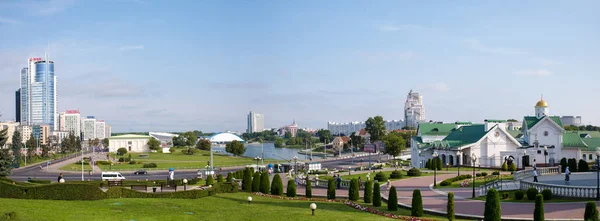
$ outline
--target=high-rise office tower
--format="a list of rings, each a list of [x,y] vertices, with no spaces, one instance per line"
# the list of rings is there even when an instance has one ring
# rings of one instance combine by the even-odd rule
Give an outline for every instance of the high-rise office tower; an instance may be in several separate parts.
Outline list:
[[[18,89],[15,93],[15,120],[16,122],[20,122],[21,120],[21,94],[21,89]]]
[[[424,121],[425,119],[424,107],[422,101],[422,97],[420,93],[411,91],[407,94],[407,99],[405,103],[405,120],[406,126],[411,126],[409,127],[417,128],[418,127],[418,123]]]
[[[64,128],[60,130],[63,130],[68,132],[72,132],[75,136],[80,137],[81,137],[81,121],[80,112],[77,110],[68,110],[64,112],[64,115],[61,112],[61,116],[65,116],[64,117]],[[63,127],[61,124],[61,128]]]
[[[262,132],[264,129],[264,118],[263,114],[253,113],[255,112],[250,111],[250,112],[247,116],[247,132],[249,133],[258,132]]]
[[[52,130],[58,130],[57,97],[56,77],[54,74],[54,62],[49,60],[47,55],[45,59],[39,58],[30,58],[28,62],[28,67],[23,68],[21,71],[21,89],[20,87],[21,113],[20,120],[23,125],[50,125]]]
[[[95,138],[97,138],[101,140],[105,138],[106,138],[105,131],[106,133],[106,125],[104,121],[105,120],[98,120],[95,124]]]
[[[96,137],[96,121],[95,117],[91,116],[88,116],[88,117],[82,120],[82,124],[83,140],[86,141],[90,140],[91,139],[95,139]]]

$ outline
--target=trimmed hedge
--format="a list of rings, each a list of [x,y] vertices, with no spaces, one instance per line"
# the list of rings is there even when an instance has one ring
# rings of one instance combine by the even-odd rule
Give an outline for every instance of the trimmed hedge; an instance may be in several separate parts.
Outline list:
[[[296,197],[296,185],[294,180],[288,180],[286,195],[288,197]]]
[[[270,189],[271,189],[269,181],[269,177],[267,173],[261,173],[260,187],[259,189],[261,193],[265,194],[269,194]],[[248,173],[250,174],[252,170],[249,170]]]
[[[421,171],[419,169],[412,167],[414,168],[412,168],[407,172],[407,176],[421,176]]]
[[[5,198],[30,199],[57,200],[97,200],[106,198],[106,194],[101,189],[96,186],[87,184],[61,184],[57,183],[53,184],[34,186],[25,186],[15,185],[11,183],[0,181],[0,197]]]
[[[251,192],[259,192],[260,190],[260,186],[261,176],[259,172],[255,172],[252,179],[252,187]]]
[[[140,192],[133,190],[121,187],[112,187],[106,192],[107,198],[171,198],[194,199],[215,195],[218,193],[234,193],[238,191],[238,184],[234,182],[225,182],[221,183],[217,183],[212,187],[208,189],[204,190],[192,190],[175,192],[153,193]]]
[[[448,186],[452,184],[454,182],[463,180],[473,177],[469,175],[461,175],[459,176],[458,176],[451,178],[445,180],[440,183],[440,186]]]
[[[391,211],[397,211],[398,209],[398,205],[397,200],[398,202],[397,196],[397,192],[395,186],[392,186],[389,191],[388,200],[388,210]]]
[[[387,180],[387,178],[383,172],[378,172],[375,176],[374,180],[376,180],[380,182],[386,182]]]
[[[536,195],[538,194],[538,190],[534,188],[529,188],[526,193],[528,200],[535,200]]]
[[[277,196],[283,195],[283,185],[281,177],[280,178],[279,174],[275,174],[271,184],[271,190],[270,188],[271,195],[279,195]],[[268,174],[267,172],[263,172],[264,175],[265,173],[268,180]]]
[[[359,197],[358,180],[354,178],[350,181],[350,185],[348,193],[348,197],[350,201],[356,201],[360,198]]]
[[[549,189],[543,189],[541,193],[543,197],[544,201],[551,200],[552,196],[552,191]]]
[[[415,189],[413,192],[411,206],[411,216],[418,217],[422,217],[424,213],[423,208],[421,193],[419,189]]]
[[[153,163],[147,163],[143,164],[143,168],[157,168],[157,164],[152,162]]]
[[[248,168],[247,168],[243,170],[242,179],[242,187],[243,191],[250,192],[252,191],[252,174]]]
[[[403,174],[399,171],[398,170],[394,170],[390,175],[390,179],[398,179],[402,178]]]
[[[585,207],[584,218],[585,221],[595,221],[600,220],[599,217],[599,213],[597,209],[596,203],[592,201],[588,202],[587,202]]]
[[[536,195],[534,212],[533,217],[534,215],[534,221],[544,221],[544,211],[543,198],[544,198],[542,194],[537,194],[539,195]]]
[[[29,183],[45,184],[50,184],[53,183],[49,180],[30,180]]]
[[[306,180],[305,192],[305,196],[308,198],[312,198],[312,187],[311,180],[309,179]]]
[[[233,173],[231,172],[229,172],[226,179],[226,182],[233,182]]]
[[[365,185],[363,197],[365,199],[363,199],[365,203],[372,203],[373,197],[373,182],[370,180],[369,180],[365,182]]]
[[[510,164],[509,167],[509,171],[514,171],[512,172],[517,171],[517,166],[514,162]]]
[[[448,194],[447,205],[447,212],[446,216],[449,221],[451,221],[455,220],[454,202],[454,196],[453,192],[449,192]]]
[[[482,172],[481,175],[485,177],[486,176],[489,174],[486,172]]]
[[[579,171],[577,167],[577,162],[575,158],[570,158],[572,159],[568,159],[568,165],[570,172],[577,172]]]
[[[210,176],[207,176],[206,182],[206,186],[213,185],[214,183],[214,179],[212,175],[208,175]]]
[[[220,174],[218,174],[217,177],[217,182],[221,183],[224,182],[224,179],[222,175]]]
[[[502,171],[508,171],[508,165],[506,161],[505,160],[501,167]]]
[[[336,195],[335,184],[333,179],[329,179],[328,182],[327,199],[335,199]]]
[[[492,172],[492,175],[496,175],[496,176],[500,175],[500,172],[499,171],[496,171]]]
[[[522,190],[519,190],[515,191],[514,195],[516,200],[522,200],[524,197],[524,192]]]
[[[373,206],[378,207],[382,206],[381,205],[381,198],[380,189],[380,185],[377,181],[375,184],[374,182],[373,193]]]
[[[560,160],[561,172],[565,173],[563,172],[565,171],[568,164],[567,163],[567,159],[564,157]]]
[[[488,191],[486,198],[484,214],[484,220],[489,221],[501,221],[501,209],[499,195],[498,191],[493,188]]]
[[[581,159],[580,159],[578,163],[578,172],[588,172],[589,170],[589,166],[585,160]]]

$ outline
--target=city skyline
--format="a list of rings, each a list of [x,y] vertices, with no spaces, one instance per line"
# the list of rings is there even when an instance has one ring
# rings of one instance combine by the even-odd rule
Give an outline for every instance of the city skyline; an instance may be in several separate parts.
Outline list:
[[[518,119],[524,115],[532,115],[532,104],[542,93],[556,115],[582,116],[585,124],[600,125],[599,105],[586,96],[595,94],[600,46],[583,42],[594,42],[600,31],[593,21],[600,20],[594,10],[600,3],[593,1],[583,1],[579,3],[535,1],[524,2],[439,2],[435,4],[386,1],[375,4],[357,1],[345,4],[313,1],[299,3],[247,2],[233,4],[222,2],[198,2],[176,5],[158,1],[60,1],[0,2],[0,78],[0,106],[1,120],[15,120],[15,92],[18,88],[20,71],[30,57],[41,57],[46,51],[56,63],[60,92],[58,110],[79,109],[85,113],[94,113],[111,123],[113,132],[144,131],[246,131],[245,116],[250,109],[267,117],[266,128],[286,126],[293,117],[304,127],[325,128],[329,121],[341,122],[362,121],[379,114],[387,120],[404,119],[405,92],[414,89],[423,96],[427,120],[480,122],[484,119]],[[44,35],[26,35],[33,29]],[[569,87],[577,88],[577,94],[566,91]],[[575,19],[564,11],[579,15]]]

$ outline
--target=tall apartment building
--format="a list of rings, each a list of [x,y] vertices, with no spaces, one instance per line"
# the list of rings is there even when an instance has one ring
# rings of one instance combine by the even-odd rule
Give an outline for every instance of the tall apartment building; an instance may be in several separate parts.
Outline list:
[[[26,125],[22,125],[18,127],[19,132],[21,133],[22,141],[24,144],[31,136],[33,131],[32,126]]]
[[[106,125],[104,121],[105,120],[97,120],[99,121],[95,122],[95,138],[97,138],[101,140],[107,137],[106,134]]]
[[[96,119],[92,116],[88,116],[88,117],[82,120],[82,126],[83,140],[85,141],[96,138]]]
[[[77,110],[68,110],[62,113],[61,112],[61,117],[64,116],[64,120],[62,119],[60,120],[65,122],[61,124],[61,131],[71,132],[75,134],[75,136],[81,137],[81,119],[80,112]]]
[[[53,130],[58,130],[57,97],[57,90],[56,77],[54,73],[54,62],[49,60],[47,55],[45,59],[39,58],[30,58],[28,62],[28,67],[23,68],[21,72],[20,105],[20,122],[24,125],[50,125]]]
[[[6,147],[11,144],[12,144],[12,138],[15,131],[16,130],[18,129],[19,125],[19,123],[17,122],[0,122],[0,130],[8,129],[7,132],[7,139],[6,144],[5,142]],[[2,148],[1,146],[0,148]]]
[[[65,112],[60,112],[59,115],[58,120],[59,118],[59,123],[58,130],[61,131],[65,131]]]
[[[109,124],[105,124],[105,134],[106,138],[110,137],[112,132],[111,130],[111,126]]]
[[[255,113],[251,111],[250,112],[247,116],[247,133],[260,132],[262,132],[264,129],[264,115],[262,114]]]
[[[405,113],[405,120],[406,125],[414,128],[418,127],[419,122],[424,122],[425,118],[424,106],[422,102],[422,97],[421,93],[410,91],[407,96],[404,109]]]

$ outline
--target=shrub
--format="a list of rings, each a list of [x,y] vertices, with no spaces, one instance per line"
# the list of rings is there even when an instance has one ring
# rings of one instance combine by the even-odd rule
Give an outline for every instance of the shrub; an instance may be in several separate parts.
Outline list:
[[[233,173],[232,172],[228,172],[226,179],[226,182],[233,182]]]
[[[486,198],[484,214],[484,220],[489,221],[501,221],[501,210],[499,196],[497,191],[493,188],[488,191]]]
[[[245,169],[244,169],[242,173],[243,173],[242,182],[242,187],[243,191],[250,192],[252,192],[252,175],[249,169],[247,168]]]
[[[373,206],[376,207],[380,207],[381,205],[381,198],[380,189],[380,185],[377,181],[375,184],[374,182],[373,193]]]
[[[476,177],[481,177],[481,173],[476,173]]]
[[[398,203],[397,194],[395,186],[392,186],[389,191],[388,200],[388,210],[391,211],[397,211],[398,209]]]
[[[453,192],[449,192],[448,194],[447,207],[447,212],[446,216],[449,221],[451,221],[455,220],[454,203],[454,196]]]
[[[491,175],[497,175],[495,176],[500,175],[500,172],[499,171],[495,171],[491,173],[493,174]]]
[[[95,161],[97,165],[111,165],[112,162],[108,161]]]
[[[305,193],[306,198],[312,198],[312,186],[311,181],[312,180],[308,179],[306,180]]]
[[[502,193],[502,199],[508,199],[509,198],[509,194],[507,193]]]
[[[269,194],[270,186],[269,179],[269,175],[266,173],[262,173],[261,176],[260,188],[259,189],[261,193],[265,194]],[[249,174],[251,171],[252,170],[249,170]],[[281,180],[280,178],[279,180]]]
[[[445,180],[441,182],[440,185],[441,186],[447,186],[451,185],[451,182],[447,181],[449,180]]]
[[[373,195],[373,182],[370,180],[366,181],[365,184],[363,198],[364,202],[367,203],[372,203]]]
[[[278,175],[280,174],[275,174],[271,184],[271,194],[274,195],[279,195],[277,196],[283,195],[283,184],[280,176]],[[269,177],[267,172],[263,172],[264,175],[265,173],[268,180],[268,176]],[[288,183],[289,185],[289,182]],[[295,184],[294,185],[295,187]],[[294,191],[295,193],[295,190]]]
[[[524,197],[524,192],[521,190],[516,190],[514,194],[516,200],[522,200]]]
[[[189,180],[188,179],[188,184],[193,185],[195,185],[200,181],[202,180],[198,178],[194,178]]]
[[[431,163],[431,159],[428,159],[425,164],[425,168],[430,169],[432,168]]]
[[[563,172],[565,171],[568,164],[567,165],[567,160],[564,156],[560,161],[561,171]]]
[[[483,172],[480,174],[484,177],[488,175],[488,173],[487,172]]]
[[[414,168],[412,168],[407,172],[407,176],[421,176],[421,171],[419,169],[412,167]]]
[[[413,191],[411,207],[411,216],[418,217],[422,217],[424,213],[423,208],[421,193],[419,189],[416,189]]]
[[[221,183],[224,182],[224,179],[222,175],[220,174],[218,174],[217,177],[217,182]]]
[[[89,184],[77,183],[78,184],[67,183],[59,184],[57,183],[53,184],[30,186],[23,186],[18,184],[14,184],[3,181],[0,181],[0,198],[7,198],[29,199],[52,200],[98,200],[106,198],[106,194],[97,186]]]
[[[511,163],[509,167],[509,171],[513,172],[516,171],[517,171],[517,166],[514,162],[512,163]]]
[[[437,164],[436,163],[437,167],[437,170],[442,170],[443,167],[441,158],[437,157],[439,158],[436,158]]]
[[[121,156],[118,160],[118,162],[125,162],[125,159],[122,157]],[[79,160],[78,163],[75,164],[80,164],[81,163]]]
[[[374,180],[376,180],[380,182],[386,182],[387,180],[387,178],[383,172],[378,172],[375,176]]]
[[[543,189],[541,193],[542,195],[544,200],[547,201],[547,200],[551,200],[552,196],[552,191],[549,189],[544,189],[544,191]]]
[[[469,177],[468,175],[461,175],[459,176],[458,176],[451,178],[445,180],[440,183],[441,186],[448,186],[452,184],[454,182],[466,179],[470,178]]]
[[[578,172],[577,163],[576,159],[572,158],[570,159],[568,159],[568,166],[570,171],[573,172]]]
[[[508,171],[508,166],[506,161],[505,160],[501,167],[501,170],[504,171]]]
[[[336,195],[335,186],[335,182],[333,179],[329,179],[328,182],[327,199],[335,199]]]
[[[0,220],[15,220],[17,219],[17,215],[16,212],[6,212],[8,213],[4,213],[4,214],[1,218],[0,216]]]
[[[288,180],[286,195],[288,197],[296,197],[296,185],[294,180]]]
[[[128,152],[126,148],[120,148],[117,150],[117,154],[122,156],[126,154]]]
[[[155,163],[145,163],[143,166],[143,168],[157,168],[157,164]]]
[[[349,191],[348,192],[348,196],[349,200],[353,201],[357,201],[359,199],[359,195],[358,180],[356,179],[352,179],[350,183]]]
[[[134,165],[132,164],[137,164],[137,162],[133,160],[129,161],[129,164]]]
[[[51,184],[51,181],[49,180],[31,180],[27,182],[31,183],[44,184]]]
[[[579,162],[578,167],[578,171],[581,172],[587,172],[589,171],[589,167],[586,161],[582,159],[580,159]]]
[[[261,175],[259,172],[255,172],[252,179],[252,185],[251,192],[258,192],[260,191],[260,187]]]
[[[470,174],[466,174],[468,175],[464,175],[468,178],[466,179],[471,179],[472,177],[472,175]]]
[[[534,200],[537,194],[538,194],[538,190],[534,188],[529,188],[526,193],[527,195],[528,200]]]
[[[534,215],[534,221],[544,221],[544,210],[543,199],[543,195],[539,194],[537,194],[535,200],[535,205],[534,212],[533,217]]]
[[[207,186],[215,184],[214,183],[214,179],[212,175],[208,175],[210,176],[207,176],[206,183]]]
[[[585,207],[584,218],[585,221],[595,221],[599,220],[599,213],[597,209],[596,203],[592,201],[588,202],[587,202]]]
[[[394,171],[390,174],[390,178],[393,179],[398,179],[402,178],[402,173],[400,171],[396,170]]]

